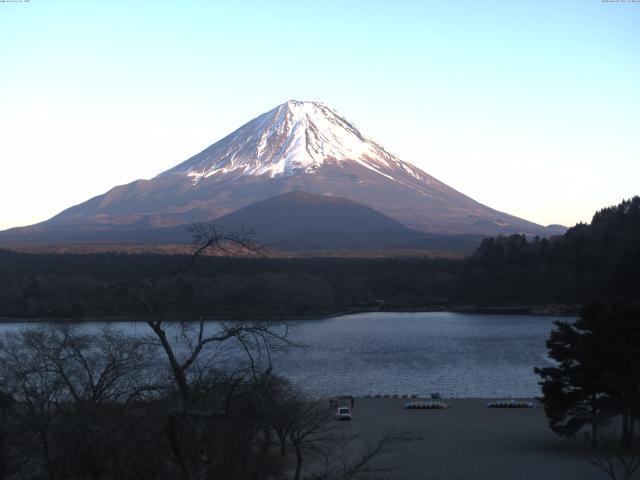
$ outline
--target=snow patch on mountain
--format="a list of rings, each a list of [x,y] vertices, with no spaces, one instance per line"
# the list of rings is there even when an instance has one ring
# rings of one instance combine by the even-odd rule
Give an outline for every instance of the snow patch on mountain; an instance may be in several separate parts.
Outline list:
[[[203,179],[216,175],[245,176],[249,175],[275,177],[292,175],[299,172],[312,174],[326,162],[336,162],[353,161],[389,179],[398,181],[392,172],[399,169],[417,179],[429,182],[428,176],[387,152],[384,148],[366,137],[351,123],[323,103],[291,100],[258,117],[199,154],[161,175],[181,173],[192,179],[194,186]]]

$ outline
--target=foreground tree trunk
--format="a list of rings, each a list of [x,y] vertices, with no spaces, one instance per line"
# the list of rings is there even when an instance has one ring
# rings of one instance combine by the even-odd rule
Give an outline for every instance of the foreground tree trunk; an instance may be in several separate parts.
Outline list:
[[[622,414],[622,436],[621,441],[623,449],[624,448],[630,449],[632,447],[634,440],[634,425],[635,421],[633,415],[628,411]]]
[[[302,451],[300,446],[297,442],[295,445],[296,459],[296,469],[295,473],[294,480],[299,480],[300,478],[302,467],[303,460]]]
[[[592,437],[591,442],[593,447],[596,447],[598,442],[597,436],[598,434],[598,421],[597,414],[598,416],[597,399],[595,392],[592,396],[592,417],[593,419],[591,423],[591,427]]]

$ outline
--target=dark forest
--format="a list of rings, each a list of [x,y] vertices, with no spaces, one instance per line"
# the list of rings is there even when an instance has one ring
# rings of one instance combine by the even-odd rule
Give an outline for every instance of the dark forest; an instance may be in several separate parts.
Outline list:
[[[577,224],[561,236],[545,239],[517,236],[486,238],[473,254],[463,259],[439,258],[274,258],[266,256],[250,257],[202,257],[179,282],[170,314],[178,318],[239,318],[300,317],[370,310],[478,309],[488,310],[576,312],[580,305],[595,298],[605,301],[634,300],[640,291],[640,196],[596,212],[590,224]],[[7,318],[52,318],[64,320],[95,318],[125,319],[145,316],[140,306],[117,287],[122,284],[151,284],[160,289],[167,287],[173,277],[190,258],[186,255],[128,254],[120,253],[88,254],[32,254],[0,250],[0,316]]]

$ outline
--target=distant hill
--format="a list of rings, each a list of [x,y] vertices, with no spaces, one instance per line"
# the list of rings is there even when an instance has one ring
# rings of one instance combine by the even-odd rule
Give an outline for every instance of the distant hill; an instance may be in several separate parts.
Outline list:
[[[256,240],[286,251],[396,249],[472,250],[479,245],[482,237],[478,235],[430,235],[407,227],[375,210],[348,199],[326,195],[315,195],[300,191],[295,191],[264,200],[217,219],[216,223],[232,231],[243,229],[255,230]]]

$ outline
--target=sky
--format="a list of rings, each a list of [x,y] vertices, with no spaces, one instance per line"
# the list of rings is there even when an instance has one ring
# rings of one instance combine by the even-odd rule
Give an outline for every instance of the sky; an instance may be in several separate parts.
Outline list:
[[[387,150],[486,205],[541,224],[571,224],[589,220],[596,210],[640,193],[640,2],[607,0],[431,1],[326,0],[322,2],[281,1],[113,0],[0,0],[0,229],[36,223],[118,185],[142,178],[150,178],[194,155],[258,115],[290,99],[321,101],[337,110]]]

